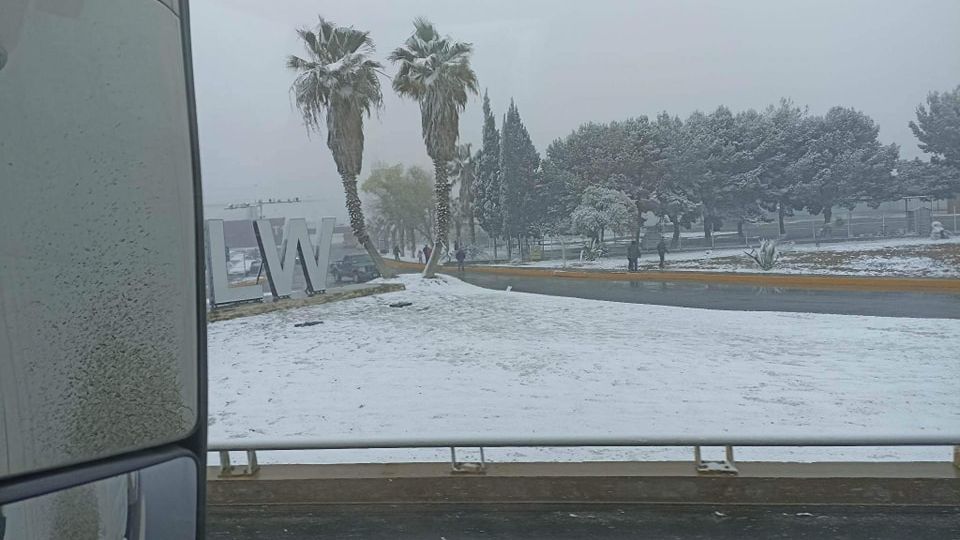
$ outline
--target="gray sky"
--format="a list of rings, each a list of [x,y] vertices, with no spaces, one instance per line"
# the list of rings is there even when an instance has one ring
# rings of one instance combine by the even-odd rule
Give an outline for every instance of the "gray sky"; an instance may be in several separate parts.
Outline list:
[[[412,18],[426,15],[444,33],[475,45],[473,64],[482,88],[488,88],[498,124],[512,96],[539,152],[586,121],[607,121],[667,111],[684,116],[694,110],[710,110],[723,103],[733,109],[761,108],[786,96],[820,114],[833,105],[852,106],[870,115],[880,124],[882,141],[899,143],[904,158],[920,155],[907,124],[929,90],[948,90],[960,84],[960,7],[958,0],[648,1],[616,0],[565,1],[343,0],[193,0],[191,4],[196,83],[205,202],[209,204],[294,196],[321,201],[315,204],[324,214],[344,217],[342,189],[323,134],[308,138],[287,93],[293,75],[284,66],[285,55],[302,53],[293,28],[314,24],[318,15],[371,32],[381,61],[412,32]],[[398,98],[384,79],[384,109],[367,122],[364,176],[377,161],[430,165],[421,140],[418,104]],[[472,99],[461,121],[461,141],[479,143],[481,130],[480,97]]]

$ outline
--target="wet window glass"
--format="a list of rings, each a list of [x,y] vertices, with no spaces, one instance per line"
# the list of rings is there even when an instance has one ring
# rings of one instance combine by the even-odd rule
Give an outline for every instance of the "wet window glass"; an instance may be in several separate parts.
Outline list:
[[[433,449],[320,450],[322,446],[418,444],[440,446],[457,439],[536,448],[485,449],[489,460],[691,459],[690,441],[785,444],[736,451],[748,460],[948,460],[960,428],[960,366],[955,359],[960,341],[960,185],[959,4],[952,2],[626,2],[350,2],[198,0],[191,7],[208,254],[210,437],[222,449],[274,448],[294,440],[305,451],[267,452],[261,463],[449,459]],[[588,445],[591,441],[623,443],[623,448],[550,448],[550,442]],[[876,447],[899,441],[929,444],[896,448]],[[863,447],[803,447],[844,442]]]
[[[194,214],[186,90],[178,17],[168,6],[154,0],[11,0],[0,5],[0,180],[0,470],[1,477],[88,460],[179,439],[194,427],[198,410]]]

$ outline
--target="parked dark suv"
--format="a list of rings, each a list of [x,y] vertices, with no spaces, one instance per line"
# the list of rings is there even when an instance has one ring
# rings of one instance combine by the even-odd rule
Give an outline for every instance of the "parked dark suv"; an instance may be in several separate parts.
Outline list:
[[[368,281],[380,276],[371,258],[368,254],[359,254],[357,255],[347,255],[341,260],[332,264],[330,270],[334,278],[338,282],[348,279],[358,283]]]

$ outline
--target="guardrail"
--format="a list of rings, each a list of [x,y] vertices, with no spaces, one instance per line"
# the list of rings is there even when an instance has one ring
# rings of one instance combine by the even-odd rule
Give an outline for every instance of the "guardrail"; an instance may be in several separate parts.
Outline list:
[[[256,451],[360,449],[375,449],[450,448],[451,473],[462,474],[483,474],[487,471],[484,448],[556,447],[693,447],[693,464],[698,474],[738,474],[734,454],[734,447],[817,447],[942,446],[954,446],[953,464],[960,469],[960,435],[910,435],[905,436],[871,436],[854,438],[754,437],[749,436],[729,437],[566,437],[560,436],[528,437],[491,437],[487,436],[438,438],[371,438],[325,439],[304,438],[248,440],[215,440],[208,443],[208,451],[220,452],[220,477],[255,475],[259,469]],[[457,448],[479,448],[481,461],[472,463],[458,462],[456,454]],[[706,461],[702,459],[701,447],[725,447],[724,461]],[[247,452],[247,465],[242,468],[232,465],[230,459],[230,451]]]

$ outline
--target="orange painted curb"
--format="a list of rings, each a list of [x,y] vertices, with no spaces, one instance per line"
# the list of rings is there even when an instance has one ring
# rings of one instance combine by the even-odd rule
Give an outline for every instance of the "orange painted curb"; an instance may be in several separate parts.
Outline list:
[[[936,278],[872,277],[829,275],[760,274],[690,271],[664,271],[654,270],[635,272],[611,271],[592,271],[493,266],[467,266],[467,272],[524,277],[537,277],[619,281],[688,282],[711,284],[726,284],[759,287],[815,289],[841,289],[898,292],[916,292],[950,294],[960,294],[960,279]],[[389,261],[388,265],[401,270],[423,270],[423,264]]]

